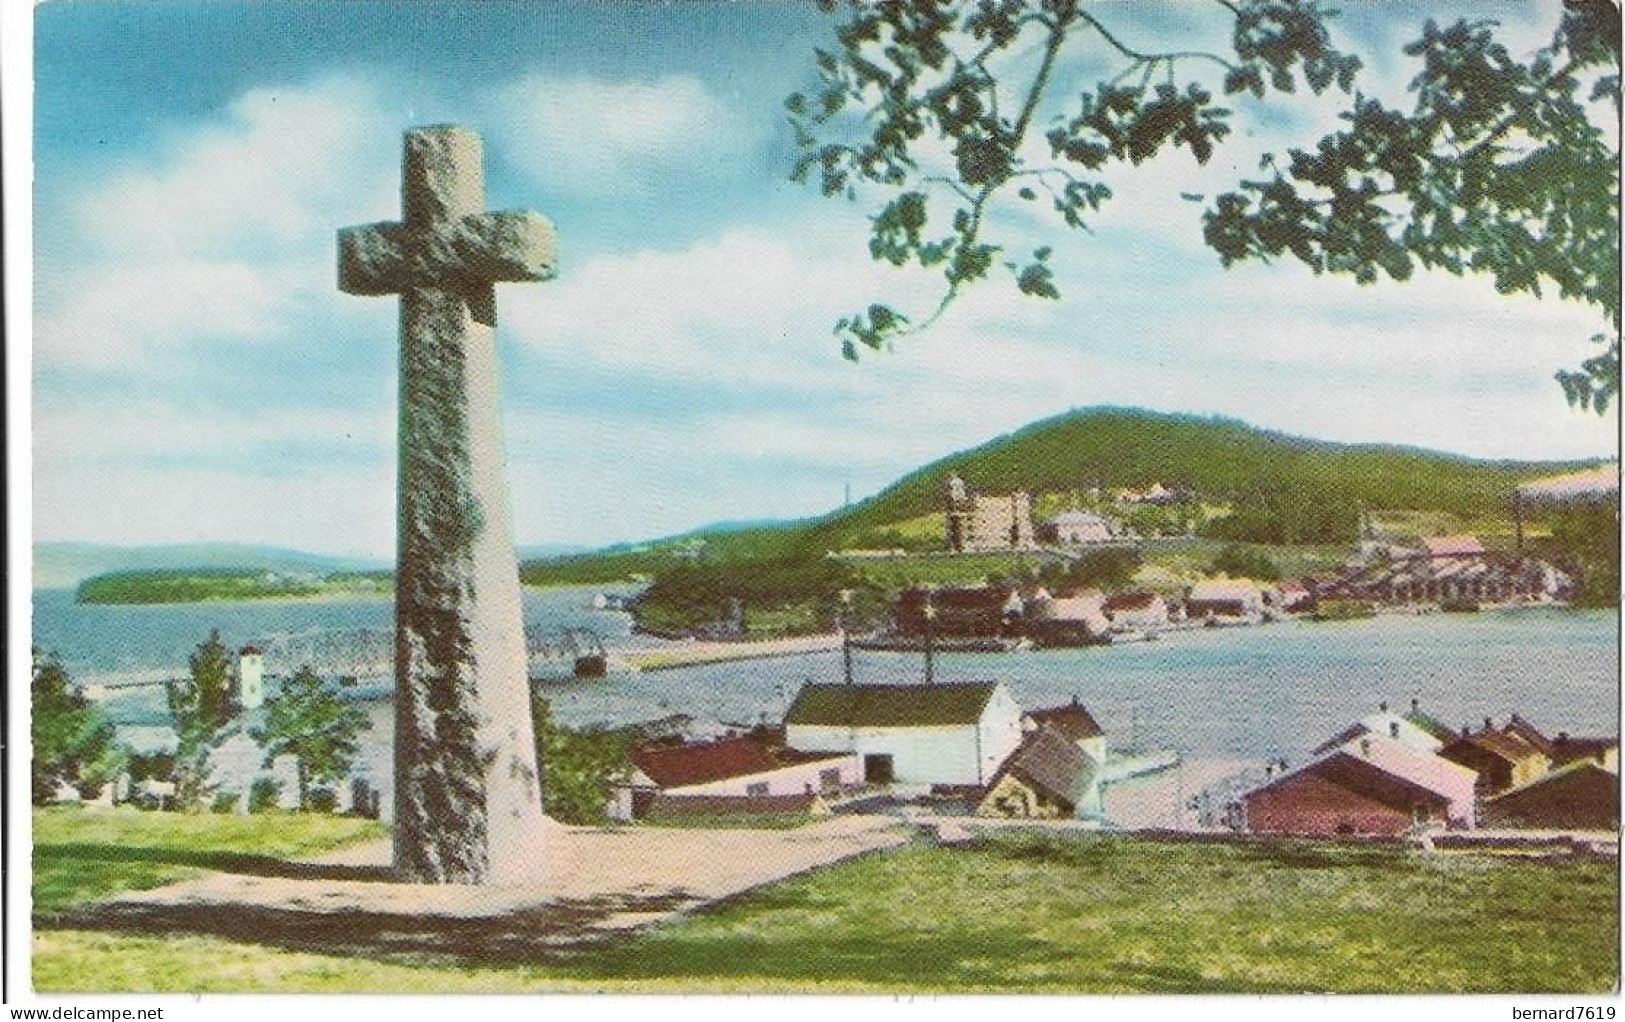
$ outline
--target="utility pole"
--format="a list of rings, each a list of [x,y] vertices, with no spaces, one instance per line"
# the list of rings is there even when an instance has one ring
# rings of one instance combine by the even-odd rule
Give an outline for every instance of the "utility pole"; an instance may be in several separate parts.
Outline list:
[[[852,650],[850,639],[849,618],[853,595],[853,591],[849,589],[843,589],[838,593],[842,608],[838,616],[838,622],[841,634],[844,674],[845,684],[850,685],[854,684]]]
[[[925,637],[924,656],[925,682],[928,686],[934,683],[934,665],[933,661],[934,645],[934,623],[937,611],[928,592],[925,598],[925,604],[923,610],[925,621]]]

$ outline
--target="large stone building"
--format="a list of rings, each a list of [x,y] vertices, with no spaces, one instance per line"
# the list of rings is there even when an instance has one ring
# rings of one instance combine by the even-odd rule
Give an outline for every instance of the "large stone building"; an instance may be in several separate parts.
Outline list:
[[[953,475],[948,478],[946,486],[946,547],[951,552],[968,552],[1007,550],[1028,550],[1036,548],[1030,494],[1025,491],[997,495],[977,494],[970,490],[959,476]]]

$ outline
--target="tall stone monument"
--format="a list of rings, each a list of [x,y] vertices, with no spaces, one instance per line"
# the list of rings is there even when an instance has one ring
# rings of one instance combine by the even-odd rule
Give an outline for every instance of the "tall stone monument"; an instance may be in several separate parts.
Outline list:
[[[510,525],[501,436],[495,344],[495,282],[549,280],[556,272],[556,238],[551,222],[532,212],[486,212],[479,136],[456,125],[411,130],[405,137],[402,191],[403,221],[350,227],[338,232],[339,289],[355,295],[400,294],[398,529],[396,591],[395,778],[394,844],[396,869],[407,878],[425,883],[514,884],[536,876],[551,823],[544,815],[535,752],[517,565]]]

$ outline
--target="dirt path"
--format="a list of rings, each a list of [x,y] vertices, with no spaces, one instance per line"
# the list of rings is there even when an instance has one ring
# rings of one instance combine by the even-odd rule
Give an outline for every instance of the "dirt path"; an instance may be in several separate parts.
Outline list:
[[[790,830],[729,830],[559,827],[538,860],[535,885],[506,887],[427,886],[389,880],[389,843],[376,841],[310,862],[288,862],[286,871],[217,874],[148,891],[131,892],[53,922],[53,926],[154,933],[198,933],[275,946],[352,954],[412,954],[491,962],[536,960],[550,953],[591,945],[614,935],[795,874],[908,841],[909,828],[890,817],[840,816]]]

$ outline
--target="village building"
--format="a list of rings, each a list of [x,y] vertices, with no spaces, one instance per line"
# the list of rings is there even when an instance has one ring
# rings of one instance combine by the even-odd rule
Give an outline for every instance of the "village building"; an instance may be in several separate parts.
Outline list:
[[[1098,590],[1087,590],[1067,597],[1053,597],[1040,589],[1028,605],[1021,624],[1026,635],[1038,646],[1061,648],[1101,644],[1109,641],[1111,622],[1105,611],[1105,596]]]
[[[1474,535],[1423,538],[1419,551],[1394,551],[1394,556],[1372,558],[1357,562],[1353,571],[1317,589],[1317,596],[1341,599],[1354,599],[1396,606],[1437,603],[1458,605],[1565,599],[1574,589],[1574,579],[1546,562],[1521,556],[1490,554]]]
[[[1185,599],[1185,614],[1189,620],[1216,619],[1257,620],[1262,617],[1264,609],[1263,591],[1258,584],[1249,580],[1220,578],[1201,580],[1191,588]]]
[[[1063,546],[1081,547],[1115,545],[1132,542],[1132,538],[1118,521],[1096,512],[1072,510],[1060,513],[1040,526],[1039,533],[1041,539]]]
[[[633,755],[634,770],[617,795],[617,808],[611,815],[641,819],[648,815],[658,796],[756,799],[770,796],[815,794],[832,797],[863,782],[858,758],[849,752],[817,750],[806,752],[771,747],[753,738],[740,736],[700,743],[640,747]]]
[[[1437,748],[1458,738],[1456,731],[1441,721],[1421,710],[1420,698],[1412,698],[1410,711],[1405,714],[1403,720],[1424,732],[1438,742]]]
[[[1311,756],[1319,756],[1363,737],[1377,736],[1397,742],[1413,750],[1428,754],[1437,754],[1448,740],[1452,740],[1456,736],[1441,737],[1420,726],[1407,716],[1401,716],[1390,711],[1387,703],[1381,703],[1377,712],[1366,716],[1313,750]]]
[[[1032,550],[1037,548],[1032,521],[1031,496],[1025,491],[996,495],[978,494],[971,491],[959,476],[951,475],[946,483],[946,549],[952,552],[979,552],[1005,550]]]
[[[1098,777],[1100,762],[1087,753],[1062,729],[1046,723],[1029,732],[1020,745],[999,768],[976,807],[977,816],[1046,819],[1098,816],[1102,810]]]
[[[793,750],[854,754],[861,763],[864,782],[920,786],[985,786],[1022,739],[1021,710],[1002,683],[963,683],[924,685],[892,684],[808,684],[800,689],[785,718],[786,741]]]
[[[1312,587],[1301,580],[1289,579],[1281,581],[1275,588],[1276,596],[1276,604],[1282,612],[1291,614],[1304,613],[1314,610],[1315,604]]]
[[[1107,758],[1108,748],[1105,732],[1075,695],[1070,703],[1055,707],[1027,711],[1024,715],[1023,728],[1030,733],[1040,728],[1047,727],[1063,735],[1075,744],[1098,764],[1104,764]]]
[[[1341,745],[1241,796],[1238,823],[1250,832],[1321,836],[1350,835],[1399,835],[1424,826],[1474,827],[1476,816],[1474,790],[1476,775],[1472,770],[1381,736],[1371,735]]]
[[[1169,624],[1169,609],[1165,600],[1160,594],[1149,591],[1130,591],[1109,595],[1104,601],[1103,608],[1115,631],[1158,631]]]
[[[1551,742],[1550,755],[1554,769],[1578,761],[1589,761],[1616,773],[1619,769],[1619,743],[1617,738],[1583,738],[1573,737],[1561,731]]]
[[[984,585],[909,589],[899,595],[893,611],[894,628],[900,635],[921,636],[929,632],[940,637],[963,638],[991,637],[1016,634],[1025,611],[1025,603],[1013,587]]]
[[[1426,537],[1421,540],[1421,555],[1430,558],[1482,558],[1486,553],[1483,543],[1474,535],[1455,535],[1439,537]]]
[[[1484,729],[1475,733],[1463,734],[1439,750],[1440,757],[1469,768],[1477,772],[1479,793],[1487,797],[1526,785],[1547,772],[1552,761],[1537,748],[1519,737],[1496,730],[1487,719]]]
[[[1617,770],[1609,770],[1590,759],[1577,759],[1527,783],[1483,802],[1482,821],[1483,826],[1553,830],[1602,830],[1617,832],[1619,828],[1620,785]]]
[[[1128,489],[1119,490],[1114,497],[1119,504],[1134,504],[1171,505],[1181,503],[1190,499],[1190,494],[1182,488],[1167,489],[1160,481],[1153,483],[1143,491]]]
[[[1549,760],[1553,759],[1553,742],[1519,715],[1515,713],[1510,716],[1507,724],[1503,725],[1500,730],[1503,734],[1519,739],[1536,749]]]

